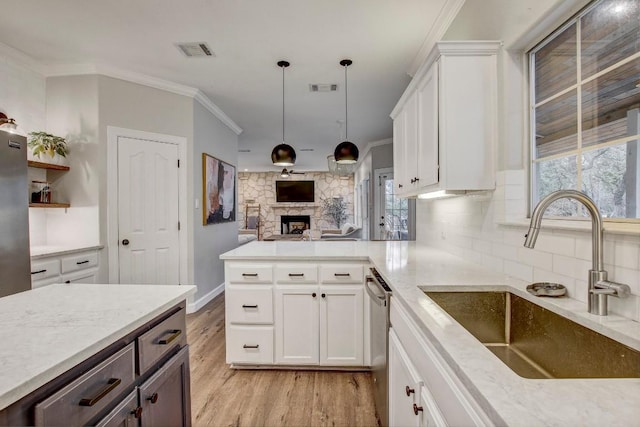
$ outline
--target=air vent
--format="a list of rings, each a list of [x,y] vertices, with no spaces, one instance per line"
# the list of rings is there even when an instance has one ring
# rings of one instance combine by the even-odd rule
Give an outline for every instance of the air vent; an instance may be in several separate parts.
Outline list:
[[[337,91],[338,85],[336,84],[309,84],[310,92],[330,92]]]
[[[300,149],[299,150],[299,151],[304,152],[312,152],[315,150],[312,148],[302,148]]]
[[[243,153],[248,153],[252,151],[249,149],[239,149],[238,152]]]
[[[211,50],[207,44],[203,42],[190,42],[186,43],[176,43],[176,45],[180,50],[186,57],[214,57],[215,55]]]

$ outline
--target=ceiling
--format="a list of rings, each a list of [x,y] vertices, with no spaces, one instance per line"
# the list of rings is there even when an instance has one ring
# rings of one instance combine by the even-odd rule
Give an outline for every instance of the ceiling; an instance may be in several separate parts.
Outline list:
[[[392,137],[392,123],[389,114],[411,79],[408,74],[437,20],[456,0],[184,0],[177,1],[135,0],[88,1],[84,0],[3,0],[3,10],[12,12],[0,14],[0,42],[17,49],[48,66],[83,64],[107,65],[200,89],[240,127],[238,168],[252,171],[277,170],[270,162],[271,148],[282,141],[282,71],[275,63],[284,58],[292,64],[285,72],[286,142],[296,149],[298,157],[295,170],[327,170],[326,158],[344,137],[345,100],[344,87],[344,70],[338,62],[345,57],[354,60],[348,71],[348,138],[362,149],[370,142]],[[174,44],[178,42],[206,42],[216,56],[209,58],[186,58]],[[338,92],[310,93],[310,83],[338,83]]]

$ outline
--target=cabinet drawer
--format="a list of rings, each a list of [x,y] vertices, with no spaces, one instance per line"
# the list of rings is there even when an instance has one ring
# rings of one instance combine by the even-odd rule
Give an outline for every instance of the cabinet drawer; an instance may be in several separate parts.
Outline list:
[[[105,408],[134,382],[134,369],[135,357],[134,344],[132,343],[80,377],[42,402],[38,403],[35,408],[35,421],[36,426],[53,425],[84,425]]]
[[[67,273],[75,271],[89,268],[94,267],[98,265],[98,255],[96,251],[92,251],[65,257],[61,258],[62,269],[62,273]]]
[[[275,278],[276,282],[281,284],[286,283],[294,283],[298,284],[303,283],[318,283],[318,266],[313,264],[280,264],[275,266]]]
[[[59,259],[53,259],[51,260],[36,261],[31,263],[31,278],[32,282],[35,280],[40,280],[53,277],[60,275],[60,263]]]
[[[364,283],[364,270],[362,265],[348,264],[342,265],[338,264],[332,265],[321,265],[320,269],[321,283],[342,283],[347,284],[360,283]]]
[[[264,327],[250,327],[244,326],[230,325],[227,327],[226,352],[226,357],[227,363],[248,364],[273,364],[273,344],[274,334],[273,327],[266,326]]]
[[[272,265],[268,264],[250,264],[232,263],[225,266],[226,283],[272,283],[273,279]]]
[[[269,324],[273,323],[273,307],[272,286],[262,286],[238,287],[243,285],[237,285],[227,289],[225,293],[226,303],[226,318],[229,323],[250,324]]]
[[[137,338],[138,350],[138,373],[141,375],[146,372],[148,368],[155,364],[173,349],[177,347],[182,347],[186,345],[186,322],[185,311],[182,307],[180,310],[169,317],[144,334]]]

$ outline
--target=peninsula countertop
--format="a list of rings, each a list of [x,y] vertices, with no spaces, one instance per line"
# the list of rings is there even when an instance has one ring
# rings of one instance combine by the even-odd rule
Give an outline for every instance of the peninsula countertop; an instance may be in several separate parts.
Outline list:
[[[0,411],[106,347],[113,342],[138,328],[181,301],[195,291],[195,286],[58,284],[23,292],[0,298],[0,343]]]
[[[465,386],[496,424],[519,426],[544,425],[617,425],[624,426],[637,425],[640,418],[640,379],[526,379],[515,374],[428,297],[420,287],[451,286],[481,286],[485,289],[506,289],[522,297],[636,349],[640,349],[640,323],[615,315],[603,317],[588,314],[584,303],[571,298],[545,299],[533,297],[525,291],[528,283],[486,269],[438,249],[420,245],[413,242],[382,242],[360,241],[339,242],[306,241],[302,242],[253,242],[221,255],[224,261],[332,261],[336,262],[359,261],[371,262],[391,286],[394,298],[405,308],[425,335],[436,344],[441,355],[459,376]]]

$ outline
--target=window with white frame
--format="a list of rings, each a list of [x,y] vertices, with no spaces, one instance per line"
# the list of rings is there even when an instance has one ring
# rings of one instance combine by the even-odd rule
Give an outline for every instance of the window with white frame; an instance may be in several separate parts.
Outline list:
[[[576,189],[584,192],[594,200],[605,218],[628,219],[640,219],[640,0],[600,0],[594,2],[530,51],[532,155],[532,201],[534,206],[543,197],[553,191],[563,189]],[[547,212],[550,216],[577,217],[588,215],[578,204],[565,198],[553,203]]]

